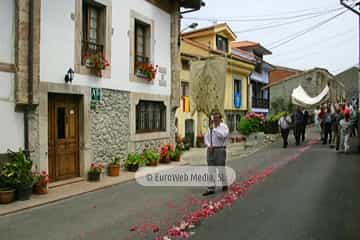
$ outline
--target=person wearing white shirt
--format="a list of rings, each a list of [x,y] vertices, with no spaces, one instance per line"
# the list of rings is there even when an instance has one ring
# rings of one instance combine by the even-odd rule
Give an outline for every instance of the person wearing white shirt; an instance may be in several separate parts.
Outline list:
[[[288,137],[290,129],[291,119],[286,112],[279,120],[278,123],[283,140],[283,148],[287,148],[288,144]]]
[[[211,119],[209,123],[209,128],[204,137],[204,141],[207,147],[207,160],[208,166],[218,166],[219,173],[225,173],[224,169],[226,160],[226,140],[229,134],[229,129],[227,125],[222,122],[222,116],[218,111],[212,114]],[[205,196],[215,193],[215,186],[209,186],[207,191],[202,195]],[[223,182],[223,191],[227,191],[228,187],[226,183]],[[214,174],[214,172],[210,172],[210,174]],[[214,170],[213,168],[210,169]]]

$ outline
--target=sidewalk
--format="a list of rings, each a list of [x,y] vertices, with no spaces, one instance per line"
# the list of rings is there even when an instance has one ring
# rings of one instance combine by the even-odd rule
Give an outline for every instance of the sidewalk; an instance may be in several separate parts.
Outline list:
[[[37,195],[33,194],[30,200],[24,201],[16,201],[10,204],[0,205],[0,216],[3,216],[15,213],[23,210],[32,208],[40,206],[69,198],[91,192],[110,187],[118,184],[125,183],[131,181],[135,179],[135,173],[125,171],[121,171],[119,177],[109,177],[103,174],[99,182],[88,182],[85,178],[80,178],[72,179],[67,181],[57,182],[50,184],[48,194],[41,195]],[[159,172],[165,169],[180,166],[189,165],[185,162],[181,161],[179,162],[173,162],[170,164],[162,164],[154,168],[154,172]]]

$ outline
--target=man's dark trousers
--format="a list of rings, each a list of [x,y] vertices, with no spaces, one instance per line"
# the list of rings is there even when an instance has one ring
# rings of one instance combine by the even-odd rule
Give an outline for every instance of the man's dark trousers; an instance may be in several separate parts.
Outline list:
[[[323,144],[327,144],[328,143],[328,139],[330,144],[332,137],[332,123],[329,123],[325,122],[324,127],[325,128],[324,131],[324,139]]]
[[[286,147],[288,146],[288,140],[289,130],[290,132],[289,128],[285,129],[281,129],[281,135],[283,139],[283,146]]]
[[[295,125],[295,129],[294,129],[296,145],[299,145],[300,144],[300,140],[302,131],[303,124],[301,123],[296,123]]]
[[[219,167],[221,168],[217,168],[220,175],[221,174],[222,174],[224,178],[222,179],[226,180],[225,171],[226,153],[226,148],[224,147],[215,147],[207,150],[207,162],[208,166],[213,167]],[[216,174],[216,168],[210,168],[212,169],[208,172],[214,176],[218,176]],[[210,191],[214,191],[215,189],[215,183],[207,188]],[[227,186],[227,185],[226,181],[222,182],[223,186]]]

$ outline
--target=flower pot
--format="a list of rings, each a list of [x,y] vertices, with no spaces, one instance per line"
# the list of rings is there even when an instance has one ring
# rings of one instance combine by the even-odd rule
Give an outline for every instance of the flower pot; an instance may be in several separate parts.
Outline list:
[[[48,192],[48,185],[46,184],[35,184],[33,188],[33,193],[38,194],[47,194]]]
[[[0,188],[0,204],[7,204],[13,202],[15,199],[15,189],[5,188]]]
[[[168,164],[172,161],[169,159],[169,160],[163,159],[165,160],[160,160],[160,163],[164,164]]]
[[[175,156],[173,160],[173,161],[178,162],[180,161],[180,156]]]
[[[108,168],[108,176],[110,176],[114,177],[119,176],[120,169],[120,165],[116,164],[117,165],[111,164],[110,164]]]
[[[23,201],[29,200],[31,198],[32,192],[32,186],[28,186],[26,187],[21,187],[16,189],[16,200]]]
[[[138,170],[139,166],[138,164],[135,165],[131,164],[130,166],[130,164],[126,166],[126,169],[131,172],[136,172]]]
[[[100,179],[100,172],[88,172],[88,181],[95,182],[95,181],[99,181]]]
[[[152,162],[148,162],[147,165],[148,166],[157,166],[158,165],[157,161],[150,161]]]

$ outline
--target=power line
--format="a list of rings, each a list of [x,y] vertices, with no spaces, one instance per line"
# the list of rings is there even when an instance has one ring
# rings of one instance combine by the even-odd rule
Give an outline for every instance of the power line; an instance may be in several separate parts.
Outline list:
[[[318,17],[323,16],[332,12],[334,11],[328,11],[330,12],[314,15],[308,16],[304,18],[294,20],[281,23],[273,24],[269,24],[252,28],[247,29],[240,31],[233,31],[236,33],[242,33],[253,32],[267,29],[280,27],[304,21]],[[339,11],[338,9],[337,11]]]
[[[342,7],[340,8],[336,8],[325,10],[300,14],[296,15],[279,17],[263,18],[251,18],[245,19],[237,18],[239,19],[231,18],[211,18],[191,17],[186,17],[182,19],[191,20],[201,21],[220,22],[257,22],[272,21],[287,20],[291,19],[298,18],[320,14],[325,13],[337,11],[343,9]]]
[[[291,51],[294,52],[295,52],[300,49],[302,49],[301,50],[308,47],[308,46],[312,46],[313,47],[317,45],[317,43],[323,43],[325,39],[327,41],[326,43],[330,42],[336,39],[341,38],[350,34],[353,35],[356,33],[356,29],[352,28],[348,28],[347,30],[339,33],[333,34],[325,38],[319,39],[318,40],[318,41],[311,42],[311,44],[307,44],[300,47],[302,48],[297,48],[293,49],[292,47]],[[275,58],[280,59],[284,58],[284,56],[283,55]],[[272,54],[272,57],[276,56],[278,54]],[[346,39],[348,39],[347,37]],[[342,41],[344,41],[343,39]]]
[[[311,56],[322,52],[324,50],[319,50],[315,51],[312,51],[308,53],[297,57],[287,58],[285,60],[281,60],[284,62],[295,62],[305,58],[309,56]],[[334,42],[329,42],[332,44],[328,44],[327,43],[328,47],[335,45],[335,46],[344,41],[348,39],[350,39],[350,37],[344,39],[343,40]],[[343,44],[337,48],[347,46],[346,44]],[[355,33],[356,34],[354,31],[351,36],[351,39]]]
[[[308,28],[298,32],[285,38],[278,40],[270,44],[268,44],[269,48],[272,50],[286,44],[287,43],[296,39],[316,29],[324,25],[340,16],[346,13],[348,11],[347,9],[343,11],[314,25]]]

